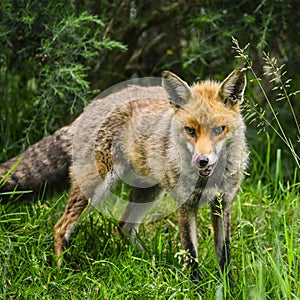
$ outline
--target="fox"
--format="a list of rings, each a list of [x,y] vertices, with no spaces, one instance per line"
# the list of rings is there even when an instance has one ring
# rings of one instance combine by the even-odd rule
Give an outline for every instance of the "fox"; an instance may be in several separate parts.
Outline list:
[[[81,217],[98,206],[120,180],[128,183],[131,187],[126,208],[119,220],[119,229],[122,235],[137,244],[143,250],[137,238],[138,228],[146,214],[150,212],[157,203],[162,194],[169,193],[177,205],[178,225],[181,246],[186,254],[186,265],[192,279],[198,281],[199,275],[197,225],[197,213],[203,205],[210,205],[216,255],[221,271],[225,272],[230,263],[231,209],[248,166],[249,154],[246,138],[246,128],[241,106],[243,102],[246,85],[245,69],[240,68],[233,71],[221,82],[209,79],[190,85],[170,71],[163,71],[160,84],[150,86],[128,85],[92,102],[73,123],[58,130],[52,135],[31,146],[24,152],[0,165],[0,182],[3,181],[0,191],[3,195],[12,190],[27,190],[38,191],[42,184],[47,182],[47,187],[64,188],[70,187],[69,198],[62,215],[53,228],[54,252],[59,267],[63,263],[69,244],[70,237]]]

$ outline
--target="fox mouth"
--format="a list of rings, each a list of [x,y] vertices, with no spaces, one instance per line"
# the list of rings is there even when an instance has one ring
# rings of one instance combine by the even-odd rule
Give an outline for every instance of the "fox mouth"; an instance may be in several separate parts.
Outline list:
[[[200,168],[198,172],[200,176],[205,177],[211,176],[209,175],[212,173],[214,165],[209,165],[211,166],[208,166],[204,168]]]
[[[210,176],[213,171],[217,161],[218,160],[213,157],[200,156],[199,154],[195,153],[194,153],[192,157],[192,167],[198,171],[198,174],[202,177],[206,177]]]

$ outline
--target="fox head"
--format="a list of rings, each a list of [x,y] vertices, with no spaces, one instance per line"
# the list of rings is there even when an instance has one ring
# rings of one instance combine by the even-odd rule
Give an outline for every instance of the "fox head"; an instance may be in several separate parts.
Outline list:
[[[167,94],[169,100],[174,110],[174,120],[176,124],[177,132],[185,143],[191,154],[192,158],[191,163],[194,168],[199,171],[200,175],[206,177],[210,175],[218,160],[225,143],[230,140],[243,125],[243,121],[239,111],[239,106],[243,101],[246,84],[246,78],[244,70],[240,69],[234,71],[221,83],[210,81],[204,81],[196,84],[191,87],[177,76],[169,71],[162,72],[162,84]]]

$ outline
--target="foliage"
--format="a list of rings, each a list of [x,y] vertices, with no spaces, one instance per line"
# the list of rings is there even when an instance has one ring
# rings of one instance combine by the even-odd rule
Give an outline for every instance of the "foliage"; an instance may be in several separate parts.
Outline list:
[[[199,76],[199,66],[204,65],[206,72],[220,74],[224,68],[226,72],[230,72],[231,64],[227,63],[232,60],[233,51],[230,51],[231,45],[231,37],[234,36],[243,45],[250,43],[251,58],[258,64],[260,64],[262,50],[269,48],[277,56],[287,55],[287,51],[294,47],[299,50],[297,43],[297,34],[290,40],[290,36],[295,29],[293,25],[291,16],[295,13],[292,9],[295,4],[291,1],[252,1],[246,0],[233,2],[228,1],[215,1],[203,3],[200,2],[193,8],[194,14],[189,20],[189,29],[190,36],[185,48],[186,52],[185,54],[186,58],[184,65],[185,68],[191,68],[195,76]],[[297,59],[294,52],[289,59]]]
[[[81,111],[95,91],[91,91],[88,79],[88,72],[104,52],[113,49],[124,50],[125,48],[122,44],[103,37],[104,24],[99,18],[84,11],[76,11],[73,5],[73,1],[23,1],[5,0],[0,3],[0,45],[1,49],[0,58],[1,63],[0,76],[0,89],[1,105],[0,110],[1,124],[0,130],[1,134],[0,145],[4,152],[9,150],[10,154],[14,153],[10,147],[15,142],[22,141],[24,147],[72,120],[67,116]]]

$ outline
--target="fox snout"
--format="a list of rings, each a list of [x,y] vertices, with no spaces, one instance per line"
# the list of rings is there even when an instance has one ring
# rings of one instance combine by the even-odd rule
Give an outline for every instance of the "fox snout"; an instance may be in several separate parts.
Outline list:
[[[213,169],[214,165],[216,161],[211,158],[208,156],[202,156],[195,152],[192,158],[192,166],[199,171],[199,174],[204,177],[206,177],[210,175]]]
[[[199,157],[197,160],[197,165],[201,168],[202,168],[206,167],[209,162],[209,158],[207,157]]]

